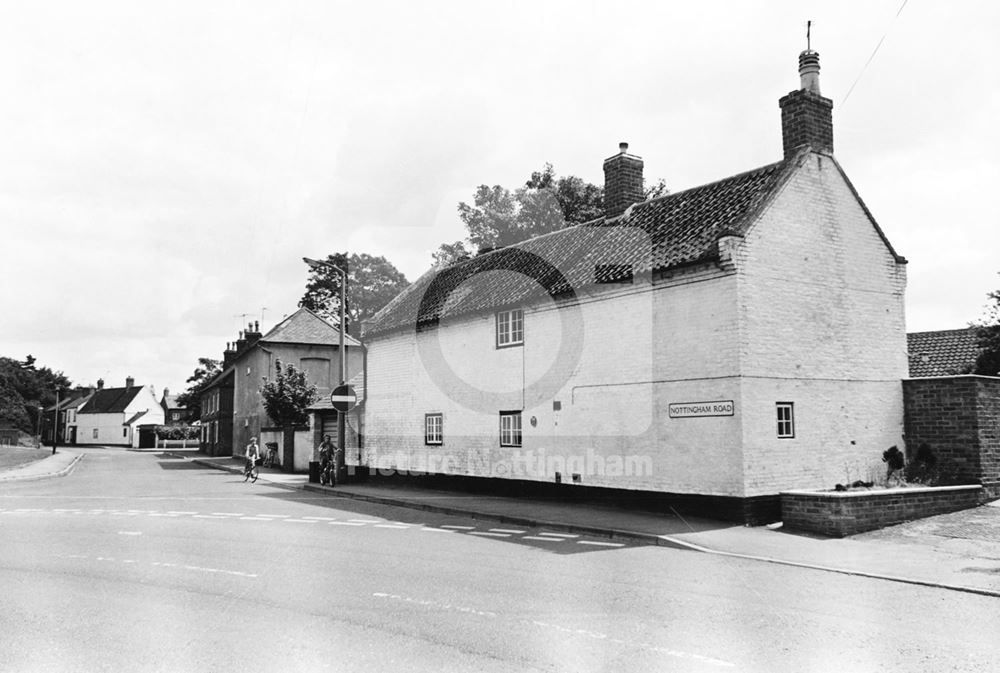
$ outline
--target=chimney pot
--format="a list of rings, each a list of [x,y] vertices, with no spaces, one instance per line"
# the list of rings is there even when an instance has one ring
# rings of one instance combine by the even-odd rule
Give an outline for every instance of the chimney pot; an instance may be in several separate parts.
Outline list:
[[[799,148],[808,145],[814,150],[833,153],[832,100],[824,97],[820,94],[819,78],[819,53],[808,49],[799,55],[800,89],[791,92],[779,100],[781,110],[783,151],[786,159],[794,155]]]
[[[104,380],[100,378],[97,381],[97,389],[99,390],[103,389],[104,385]]]
[[[133,387],[134,383],[134,378],[130,376],[128,377],[127,377],[125,381],[125,385],[126,389],[130,389]]]
[[[620,142],[619,144],[619,148],[621,153],[627,153],[627,152],[629,145],[627,142]]]

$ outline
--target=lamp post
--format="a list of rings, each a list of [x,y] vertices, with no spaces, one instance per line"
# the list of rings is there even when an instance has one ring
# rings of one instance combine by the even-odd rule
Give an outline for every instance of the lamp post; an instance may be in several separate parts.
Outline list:
[[[43,430],[42,423],[43,425],[43,419],[44,407],[39,405],[36,424],[37,444],[38,448],[41,448],[42,443],[41,439]]]
[[[340,275],[341,281],[340,286],[339,335],[340,381],[341,386],[345,385],[347,380],[346,371],[346,356],[345,343],[346,321],[346,288],[348,280],[346,271],[331,263],[303,257],[303,261],[312,268],[320,267],[326,267],[333,270]],[[345,414],[338,411],[338,451],[334,452],[334,466],[336,478],[339,483],[342,479],[345,465],[344,458],[346,451],[346,423]]]
[[[52,454],[54,455],[56,452],[58,441],[59,408],[59,402],[60,388],[56,387],[56,397],[54,410],[53,433],[53,437]]]

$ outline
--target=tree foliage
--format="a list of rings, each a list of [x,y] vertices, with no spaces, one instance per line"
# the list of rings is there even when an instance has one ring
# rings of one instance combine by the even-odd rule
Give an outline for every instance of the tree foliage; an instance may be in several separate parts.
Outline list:
[[[200,397],[205,388],[221,371],[221,360],[202,357],[198,359],[198,365],[190,377],[185,381],[190,385],[185,391],[177,395],[177,403],[189,410],[190,418],[197,419],[201,417]]]
[[[276,360],[276,377],[272,380],[266,380],[260,390],[265,410],[274,423],[281,427],[304,424],[308,419],[306,410],[317,397],[317,387],[308,382],[306,374],[290,363],[283,367],[280,360]]]
[[[975,325],[980,351],[972,373],[989,376],[1000,376],[1000,289],[989,293],[988,298],[992,303],[987,305],[986,312],[979,324]]]
[[[432,255],[436,266],[442,266],[459,261],[481,250],[507,246],[572,225],[585,223],[601,217],[604,211],[603,188],[571,175],[557,176],[552,165],[547,162],[540,171],[533,171],[523,186],[512,191],[499,185],[490,186],[482,184],[474,192],[472,205],[461,201],[458,206],[458,213],[468,233],[467,240],[443,244]],[[645,199],[654,198],[669,194],[663,179],[645,190]]]
[[[325,261],[346,271],[348,276],[346,309],[347,333],[357,335],[362,324],[373,316],[410,284],[404,275],[384,257],[361,254],[336,253],[326,256]],[[328,267],[319,266],[311,269],[304,294],[298,305],[308,309],[339,325],[341,275]]]
[[[71,388],[71,381],[61,372],[56,372],[47,367],[37,367],[35,357],[29,355],[22,361],[6,357],[0,357],[0,425],[11,425],[26,432],[33,433],[38,423],[38,407],[48,407],[55,403],[57,389],[62,390],[64,397],[67,390]]]

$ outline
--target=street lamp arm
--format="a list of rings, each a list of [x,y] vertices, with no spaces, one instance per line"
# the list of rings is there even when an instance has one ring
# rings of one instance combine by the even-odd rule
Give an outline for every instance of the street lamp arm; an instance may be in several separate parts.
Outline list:
[[[312,267],[323,266],[333,269],[340,274],[346,279],[347,275],[345,271],[341,269],[337,266],[329,262],[303,257],[303,262]]]

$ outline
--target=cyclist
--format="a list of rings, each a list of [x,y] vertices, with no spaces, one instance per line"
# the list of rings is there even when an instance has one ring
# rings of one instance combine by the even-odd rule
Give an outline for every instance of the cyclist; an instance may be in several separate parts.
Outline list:
[[[247,445],[245,453],[245,473],[250,473],[260,459],[260,449],[257,443],[257,437],[251,437],[250,443]]]

